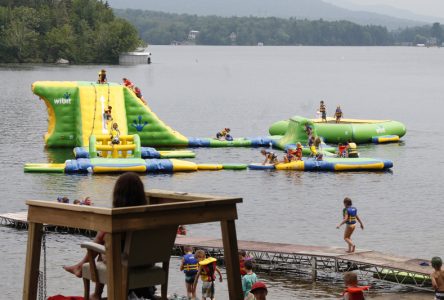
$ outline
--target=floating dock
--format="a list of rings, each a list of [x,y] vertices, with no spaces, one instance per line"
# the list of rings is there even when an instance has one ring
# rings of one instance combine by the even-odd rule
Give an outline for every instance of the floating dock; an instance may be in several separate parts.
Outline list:
[[[428,260],[411,258],[393,255],[371,250],[363,250],[359,249],[354,253],[346,253],[344,248],[334,247],[311,246],[291,244],[248,241],[238,241],[238,248],[246,250],[254,260],[256,265],[260,270],[272,273],[296,273],[309,274],[314,281],[321,272],[328,275],[350,271],[358,271],[360,275],[377,279],[421,290],[432,291],[431,285],[430,274],[433,270]],[[177,248],[187,245],[204,250],[214,257],[223,258],[223,244],[221,239],[182,236],[178,236],[175,243]]]
[[[327,276],[349,271],[357,271],[361,276],[370,277],[384,281],[426,291],[432,291],[431,285],[430,274],[433,270],[428,260],[393,255],[371,250],[357,249],[355,253],[346,253],[344,248],[338,247],[301,245],[238,240],[238,249],[246,250],[254,260],[257,268],[268,273],[299,274],[309,274],[315,280],[323,275]],[[222,239],[183,236],[177,235],[175,243],[175,253],[181,255],[183,246],[189,245],[195,248],[204,250],[212,256],[223,260],[224,256]],[[0,214],[0,224],[21,229],[28,229],[27,211],[23,212]],[[43,227],[48,231],[94,235],[94,232],[73,228],[61,227],[47,224]]]
[[[8,213],[0,214],[0,225],[12,227],[19,229],[28,229],[27,211],[22,211],[24,212]],[[62,226],[57,226],[45,223],[43,227],[45,231],[49,231],[61,233],[80,234],[91,236],[95,236],[96,232],[89,230],[87,230]]]

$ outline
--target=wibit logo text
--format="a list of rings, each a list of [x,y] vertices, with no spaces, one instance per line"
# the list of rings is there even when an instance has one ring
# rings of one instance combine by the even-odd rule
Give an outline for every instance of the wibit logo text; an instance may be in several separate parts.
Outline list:
[[[58,98],[54,99],[54,103],[57,104],[71,104],[71,102],[70,93],[66,92],[63,96],[63,98]]]

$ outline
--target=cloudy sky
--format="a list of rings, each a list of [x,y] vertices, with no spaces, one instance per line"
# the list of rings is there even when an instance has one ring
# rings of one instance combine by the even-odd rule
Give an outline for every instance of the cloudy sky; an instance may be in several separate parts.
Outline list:
[[[371,4],[384,5],[388,5],[409,10],[418,14],[423,14],[432,16],[443,17],[444,19],[444,0],[346,0],[355,4],[366,5]],[[335,0],[326,0],[334,4]]]

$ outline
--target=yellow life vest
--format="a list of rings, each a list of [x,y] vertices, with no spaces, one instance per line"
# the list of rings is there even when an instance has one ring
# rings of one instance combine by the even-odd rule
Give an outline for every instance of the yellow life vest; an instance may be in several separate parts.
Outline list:
[[[210,257],[206,259],[199,262],[199,266],[201,267],[201,273],[200,273],[202,281],[207,282],[212,282],[215,280],[216,276],[215,274],[217,258]],[[210,268],[210,265],[212,265],[212,268]]]

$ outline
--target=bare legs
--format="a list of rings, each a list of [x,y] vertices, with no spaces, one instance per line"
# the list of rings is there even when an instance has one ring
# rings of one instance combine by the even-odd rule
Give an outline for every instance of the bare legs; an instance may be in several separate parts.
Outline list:
[[[348,253],[351,253],[355,251],[355,246],[352,240],[351,241],[351,236],[353,233],[355,229],[356,225],[354,224],[352,225],[346,225],[344,233],[344,239],[345,241],[348,245]]]

